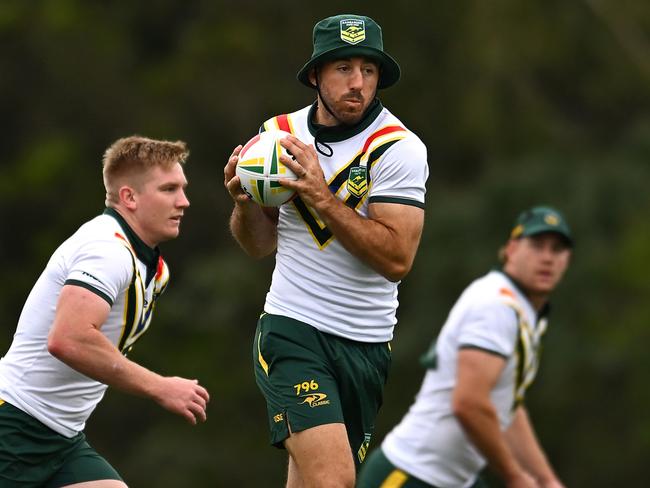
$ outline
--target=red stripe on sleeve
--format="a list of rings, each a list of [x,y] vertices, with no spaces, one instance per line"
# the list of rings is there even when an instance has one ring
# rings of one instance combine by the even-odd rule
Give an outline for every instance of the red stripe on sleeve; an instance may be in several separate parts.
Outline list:
[[[366,152],[368,148],[375,139],[386,134],[399,131],[405,131],[404,127],[398,126],[387,126],[372,134],[366,141],[363,147],[362,153]]]
[[[289,124],[288,119],[288,115],[287,114],[284,114],[277,116],[276,119],[279,129],[284,131],[287,132],[291,133],[290,125]]]

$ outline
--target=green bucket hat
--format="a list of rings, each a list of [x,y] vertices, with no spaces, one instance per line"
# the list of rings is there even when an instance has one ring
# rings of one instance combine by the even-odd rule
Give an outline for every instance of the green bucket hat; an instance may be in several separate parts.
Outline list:
[[[400,67],[391,56],[384,52],[381,27],[370,17],[350,14],[343,14],[326,18],[315,25],[313,31],[313,50],[312,57],[297,74],[298,81],[311,88],[316,88],[309,82],[309,73],[311,69],[322,62],[340,58],[363,56],[370,58],[378,62],[381,67],[380,78],[378,84],[378,89],[390,87],[400,79]]]
[[[553,232],[561,235],[571,247],[575,244],[569,227],[565,219],[560,212],[553,208],[544,206],[538,206],[523,212],[519,215],[509,237],[513,239],[530,236],[546,232]]]

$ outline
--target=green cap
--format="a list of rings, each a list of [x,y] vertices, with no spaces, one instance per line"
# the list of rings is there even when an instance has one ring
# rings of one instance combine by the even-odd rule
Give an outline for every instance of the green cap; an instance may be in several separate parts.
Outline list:
[[[513,239],[530,236],[546,232],[552,232],[562,235],[571,247],[574,243],[570,229],[565,219],[560,212],[551,207],[543,206],[537,206],[523,212],[519,215],[509,237]]]
[[[297,74],[298,81],[311,88],[316,88],[310,83],[309,74],[311,69],[322,62],[337,59],[359,56],[367,57],[378,62],[381,68],[378,88],[386,88],[396,83],[400,77],[400,67],[394,59],[384,52],[381,27],[370,17],[350,14],[343,14],[326,18],[315,25],[313,31],[313,50],[312,57]]]

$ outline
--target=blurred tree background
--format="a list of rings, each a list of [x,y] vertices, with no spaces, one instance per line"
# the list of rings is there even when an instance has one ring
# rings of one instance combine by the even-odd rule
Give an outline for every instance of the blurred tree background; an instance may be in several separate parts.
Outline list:
[[[265,118],[310,104],[314,94],[295,81],[295,73],[311,55],[311,32],[314,22],[329,15],[352,11],[369,15],[382,24],[386,49],[403,67],[402,81],[379,97],[428,146],[430,171],[425,231],[414,269],[401,285],[399,319],[393,346],[393,366],[374,446],[401,417],[418,389],[423,374],[416,360],[435,336],[462,287],[496,263],[496,253],[520,209],[537,204],[551,204],[565,212],[578,240],[573,265],[554,299],[554,309],[538,381],[530,391],[529,406],[540,437],[560,475],[570,487],[643,486],[650,475],[650,390],[648,386],[650,325],[650,3],[644,0],[480,0],[322,3],[164,0],[135,2],[64,0],[23,1],[0,0],[0,108],[3,120],[0,172],[0,217],[5,224],[0,241],[0,263],[4,278],[0,284],[0,355],[8,349],[23,301],[53,250],[84,221],[102,212],[101,155],[116,138],[132,134],[188,141],[192,153],[187,168],[191,204],[179,239],[161,246],[174,275],[150,331],[130,357],[162,374],[197,377],[211,392],[208,423],[192,428],[148,401],[110,390],[86,428],[90,442],[116,466],[132,487],[282,487],[286,454],[268,446],[265,406],[251,373],[251,340],[270,278],[274,258],[257,261],[245,257],[229,234],[227,222],[232,206],[222,182],[222,169],[233,147],[251,137]]]

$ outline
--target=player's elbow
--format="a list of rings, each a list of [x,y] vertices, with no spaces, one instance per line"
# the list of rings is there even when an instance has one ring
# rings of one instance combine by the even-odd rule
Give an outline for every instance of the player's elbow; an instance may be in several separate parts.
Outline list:
[[[480,403],[476,401],[476,399],[469,395],[464,395],[454,394],[452,400],[452,412],[461,424],[465,424],[467,420],[475,416],[477,411],[481,409]]]
[[[60,335],[51,333],[48,337],[47,344],[47,349],[50,354],[54,357],[66,363],[67,358],[71,355],[71,351],[72,349],[70,343],[64,338]]]
[[[249,245],[247,246],[241,245],[242,248],[247,255],[255,259],[261,259],[270,255],[275,251],[275,246],[271,246]]]
[[[385,278],[392,282],[397,282],[405,278],[411,269],[412,265],[412,262],[400,261],[390,261],[384,268],[382,273]]]

